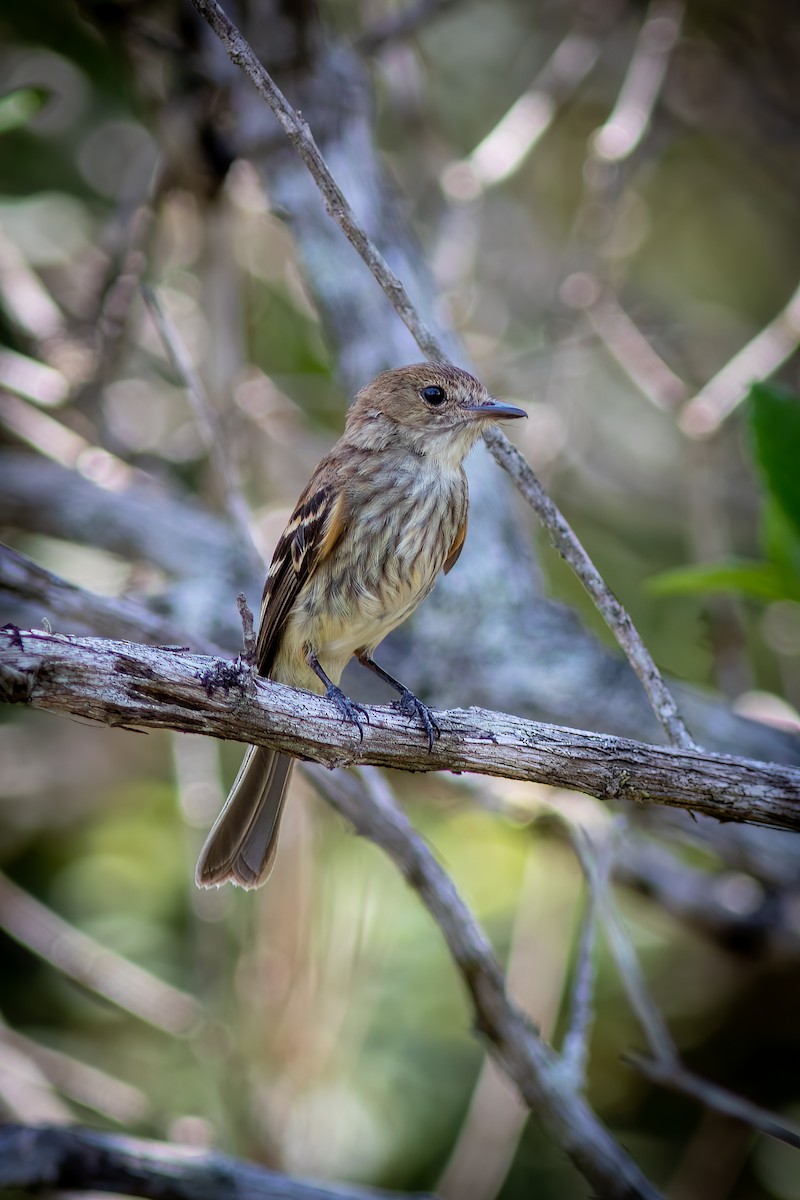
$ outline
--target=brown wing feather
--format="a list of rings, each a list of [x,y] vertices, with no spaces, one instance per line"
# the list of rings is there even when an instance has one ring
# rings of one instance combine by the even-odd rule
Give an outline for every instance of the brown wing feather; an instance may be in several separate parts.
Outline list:
[[[467,516],[465,515],[462,523],[456,534],[453,544],[443,566],[444,575],[448,573],[456,563],[461,553],[465,541],[467,530]]]
[[[260,674],[268,676],[275,659],[286,619],[301,589],[318,565],[334,548],[345,529],[345,494],[332,483],[320,483],[316,473],[300,498],[274,553],[264,589],[256,649],[256,662]]]

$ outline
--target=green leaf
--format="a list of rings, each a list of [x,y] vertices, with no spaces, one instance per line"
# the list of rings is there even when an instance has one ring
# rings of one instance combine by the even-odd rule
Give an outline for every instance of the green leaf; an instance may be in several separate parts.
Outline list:
[[[750,421],[755,457],[767,488],[800,534],[800,398],[783,389],[761,383],[753,386],[750,393]]]
[[[800,535],[781,507],[771,495],[766,500],[762,510],[760,528],[760,545],[768,560],[776,566],[788,581],[800,581]]]
[[[24,127],[41,111],[51,94],[48,89],[37,87],[21,87],[10,92],[0,98],[0,134],[9,132]]]
[[[654,596],[703,595],[718,593],[734,594],[766,602],[790,598],[800,598],[800,581],[795,582],[788,579],[781,568],[773,563],[742,559],[730,559],[715,563],[684,566],[667,571],[650,578],[646,584],[647,591]]]

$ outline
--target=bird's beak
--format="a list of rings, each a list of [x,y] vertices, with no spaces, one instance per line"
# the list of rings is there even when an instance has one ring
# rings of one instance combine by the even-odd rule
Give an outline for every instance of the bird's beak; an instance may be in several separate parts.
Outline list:
[[[465,411],[475,416],[493,420],[500,420],[527,417],[527,412],[520,408],[493,398],[489,398],[484,403],[466,406]]]

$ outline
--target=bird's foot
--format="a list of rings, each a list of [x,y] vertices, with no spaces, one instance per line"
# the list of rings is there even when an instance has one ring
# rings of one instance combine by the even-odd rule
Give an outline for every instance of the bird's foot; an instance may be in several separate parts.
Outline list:
[[[397,704],[400,710],[419,723],[427,734],[429,752],[432,752],[435,740],[441,736],[441,730],[433,714],[432,710],[408,689],[403,689]]]
[[[342,715],[342,720],[351,722],[357,726],[360,738],[363,742],[363,727],[362,716],[369,725],[368,711],[365,707],[349,698],[339,687],[330,683],[326,688],[325,694],[326,698],[334,703]]]

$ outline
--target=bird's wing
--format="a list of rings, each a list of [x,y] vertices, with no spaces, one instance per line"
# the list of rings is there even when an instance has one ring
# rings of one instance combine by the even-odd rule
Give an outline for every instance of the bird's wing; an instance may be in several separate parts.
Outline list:
[[[445,561],[443,567],[443,573],[447,575],[456,563],[461,553],[467,533],[467,517],[465,512],[463,521],[456,534],[453,544]]]
[[[320,482],[318,471],[302,494],[273,555],[263,594],[256,650],[256,662],[260,674],[268,675],[274,662],[288,615],[300,591],[321,562],[332,552],[346,528],[345,490],[332,482]]]

